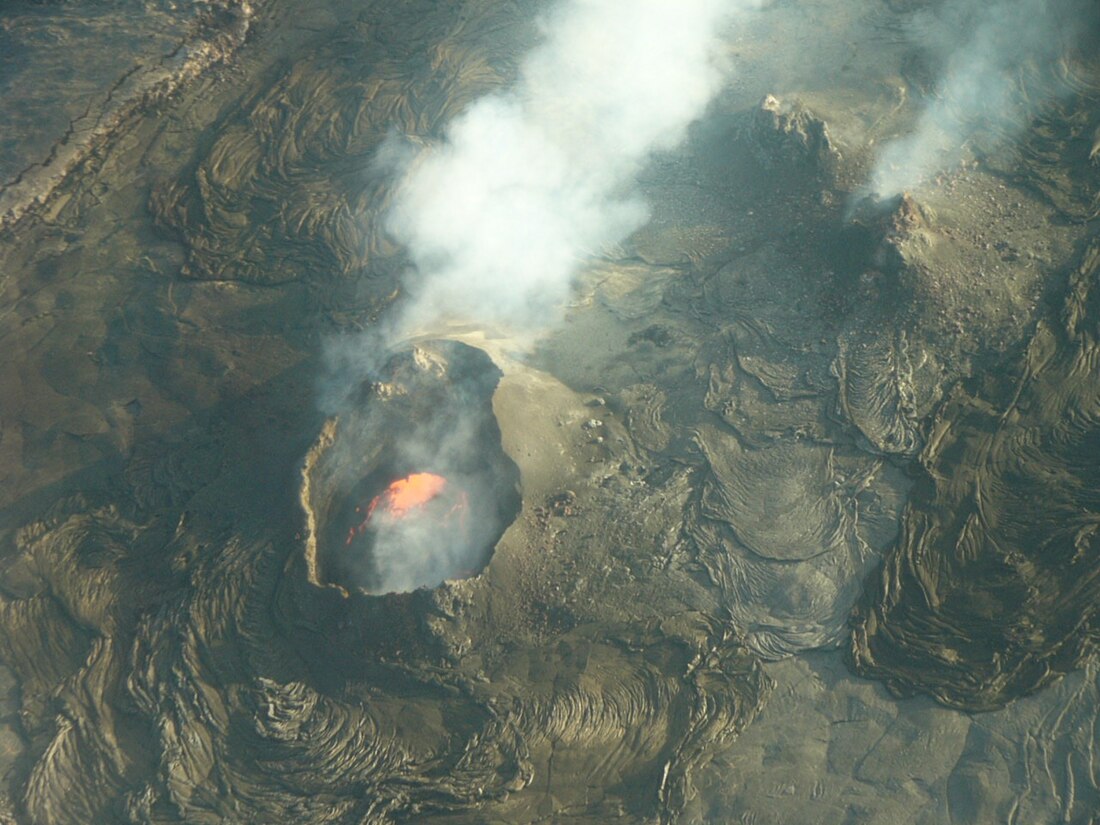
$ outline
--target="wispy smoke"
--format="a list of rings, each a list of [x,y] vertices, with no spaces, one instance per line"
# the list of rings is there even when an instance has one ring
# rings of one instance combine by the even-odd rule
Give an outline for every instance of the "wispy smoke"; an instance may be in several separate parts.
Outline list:
[[[943,69],[936,93],[921,114],[914,132],[885,146],[872,173],[871,192],[883,197],[895,195],[960,162],[967,142],[980,134],[986,140],[1009,139],[1019,132],[1036,109],[1059,91],[1051,80],[1034,82],[1024,95],[1020,88],[1021,71],[1043,68],[1073,47],[1096,6],[1089,0],[949,0],[933,12],[917,15],[913,21],[917,37]]]
[[[406,301],[381,334],[331,346],[330,363],[338,373],[374,371],[384,358],[380,353],[418,335],[445,335],[440,323],[456,322],[522,335],[546,329],[560,318],[575,276],[586,261],[620,243],[647,220],[647,207],[634,190],[634,177],[652,152],[674,148],[720,87],[724,73],[718,57],[719,31],[731,12],[757,6],[759,0],[566,0],[542,20],[543,40],[524,60],[514,86],[476,101],[448,126],[439,141],[418,150],[411,141],[393,138],[377,158],[398,180],[386,229],[406,248],[412,268],[405,275]],[[498,474],[474,460],[485,442],[475,434],[486,426],[476,409],[450,403],[424,421],[407,421],[394,449],[400,464],[413,470],[439,473],[464,489],[469,501],[466,526],[449,534],[430,519],[407,519],[375,532],[369,570],[358,570],[369,589],[384,591],[430,586],[483,565],[504,516],[500,503],[509,499]],[[326,390],[322,404],[337,412],[350,398],[338,388]]]
[[[485,491],[473,487],[471,500],[475,509],[471,512],[469,504],[460,512],[431,516],[416,515],[379,527],[371,552],[372,568],[364,578],[370,591],[379,593],[409,592],[421,587],[436,587],[446,580],[478,574],[485,565],[492,540],[498,533],[495,513],[487,512]],[[450,477],[447,484],[466,490],[473,486],[469,479]],[[452,507],[457,509],[459,505],[447,500],[441,505],[433,503],[429,508]]]
[[[482,351],[456,342],[440,341],[403,348],[379,366],[379,376],[386,379],[370,386],[342,409],[336,436],[309,471],[322,519],[323,557],[330,579],[377,593],[409,591],[481,572],[491,555],[493,544],[519,510],[518,469],[504,452],[491,401],[502,373]]]
[[[445,432],[424,432],[422,427],[404,434],[396,448],[397,460],[409,468],[437,473],[446,479],[446,488],[420,512],[395,520],[376,517],[370,559],[371,569],[364,572],[363,581],[375,592],[407,592],[422,587],[435,587],[447,579],[467,576],[480,572],[488,557],[492,541],[500,533],[501,517],[499,506],[502,485],[477,459],[476,452],[485,445],[485,434],[479,431],[480,417],[476,412],[460,410]]]
[[[409,276],[410,301],[392,333],[396,338],[442,319],[497,325],[517,330],[551,323],[568,295],[572,278],[586,259],[622,241],[646,221],[647,207],[631,190],[633,176],[651,152],[676,146],[718,88],[724,74],[716,58],[719,29],[731,12],[757,5],[757,0],[568,0],[543,21],[544,42],[525,59],[516,86],[478,100],[448,127],[443,141],[399,165],[403,177],[387,227],[406,248],[416,271]]]

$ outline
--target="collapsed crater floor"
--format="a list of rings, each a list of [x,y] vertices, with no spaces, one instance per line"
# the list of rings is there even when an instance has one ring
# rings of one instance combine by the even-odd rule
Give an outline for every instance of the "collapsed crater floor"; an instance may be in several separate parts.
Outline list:
[[[503,451],[491,401],[501,373],[484,353],[457,342],[427,342],[390,357],[377,377],[347,399],[340,414],[327,421],[303,468],[302,504],[312,527],[306,546],[307,559],[317,584],[376,593],[409,591],[479,574],[489,562],[495,545],[519,511],[518,470]]]

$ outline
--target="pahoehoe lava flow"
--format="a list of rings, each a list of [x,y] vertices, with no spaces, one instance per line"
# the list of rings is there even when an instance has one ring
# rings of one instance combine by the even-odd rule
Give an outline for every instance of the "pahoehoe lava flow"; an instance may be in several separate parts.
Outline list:
[[[1058,9],[1088,12],[1074,42],[1031,52],[996,78],[1023,120],[987,129],[963,111],[955,161],[904,193],[867,193],[882,147],[898,143],[944,95],[942,24],[970,0],[825,0],[817,4],[736,2],[737,24],[715,29],[716,64],[734,67],[680,145],[633,147],[624,179],[577,190],[626,203],[637,232],[565,256],[569,299],[534,338],[497,325],[438,321],[386,337],[417,296],[410,253],[390,233],[403,170],[418,168],[476,101],[512,90],[557,18],[537,0],[218,0],[187,9],[168,0],[62,3],[17,0],[0,6],[0,87],[11,116],[0,128],[6,175],[0,182],[0,713],[0,825],[679,823],[862,821],[980,825],[1019,811],[1032,821],[1087,822],[1100,802],[1096,606],[1100,593],[1100,79],[1097,3],[1059,0]],[[549,250],[486,232],[482,240],[536,258]],[[569,157],[601,157],[574,133]]]
[[[951,706],[980,710],[995,708],[1037,689],[1081,665],[1096,644],[1096,603],[1100,590],[1100,304],[1100,246],[1092,244],[1069,279],[1069,294],[1057,319],[1039,324],[1015,370],[954,389],[935,417],[921,463],[925,471],[904,513],[902,535],[862,603],[850,644],[858,671],[887,680],[896,690],[924,690]]]

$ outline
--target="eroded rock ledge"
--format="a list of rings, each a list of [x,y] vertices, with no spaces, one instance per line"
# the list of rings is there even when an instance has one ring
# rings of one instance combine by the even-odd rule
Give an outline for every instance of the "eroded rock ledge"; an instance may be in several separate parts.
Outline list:
[[[187,35],[167,54],[146,63],[137,63],[118,78],[98,104],[93,103],[83,114],[71,121],[67,129],[50,147],[45,158],[26,167],[11,180],[0,185],[0,230],[11,228],[29,214],[49,203],[68,176],[112,140],[132,117],[150,105],[171,95],[212,66],[227,61],[243,43],[251,29],[255,4],[246,0],[211,0],[196,17]]]

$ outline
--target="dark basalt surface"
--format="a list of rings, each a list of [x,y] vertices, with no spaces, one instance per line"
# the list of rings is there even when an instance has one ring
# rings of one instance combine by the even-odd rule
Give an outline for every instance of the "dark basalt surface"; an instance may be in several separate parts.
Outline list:
[[[231,59],[250,33],[253,15],[262,4],[239,0],[220,0],[190,4],[134,0],[130,2],[41,3],[33,0],[15,0],[4,8],[4,25],[0,32],[0,93],[5,101],[6,128],[0,142],[0,227],[15,225],[27,214],[54,200],[62,183],[75,170],[98,163],[98,154],[142,111],[173,95],[210,68]]]
[[[936,415],[920,459],[925,475],[918,481],[904,514],[902,537],[861,605],[852,638],[852,655],[858,672],[886,680],[895,690],[925,690],[949,706],[975,710],[996,708],[1052,682],[1093,654],[1097,637],[1096,615],[1100,585],[1100,246],[1091,245],[1069,278],[1069,294],[1059,318],[1039,324],[1016,368],[1006,374],[982,376],[955,388]]]
[[[538,30],[539,4],[268,0],[262,4],[211,3],[171,38],[187,45],[176,62],[149,58],[117,100],[109,56],[86,57],[88,83],[104,92],[78,123],[79,151],[51,126],[39,142],[65,162],[0,190],[0,490],[0,822],[20,825],[217,823],[814,822],[961,823],[1087,821],[1098,799],[1095,665],[1100,387],[1095,52],[1016,77],[1020,91],[1063,90],[1009,145],[986,147],[910,195],[878,204],[860,201],[877,147],[912,128],[929,69],[903,35],[913,3],[767,4],[727,38],[739,71],[683,146],[661,153],[637,177],[654,219],[584,268],[562,324],[530,347],[488,331],[442,328],[384,351],[373,334],[401,304],[406,261],[381,228],[393,184],[376,159],[391,128],[423,145],[474,97],[507,83]],[[395,446],[418,422],[436,445],[450,435],[455,371],[472,376],[473,435],[499,520],[475,569],[412,593],[376,593],[325,571],[321,555],[343,535],[349,498],[370,497],[384,478],[421,468]],[[28,148],[27,119],[65,125],[88,104],[55,81],[24,85],[5,145]],[[32,4],[63,22],[79,4]],[[99,44],[141,33],[104,28]],[[935,697],[897,701],[881,687]],[[25,70],[57,71],[58,55]],[[59,53],[81,66],[82,44]]]

